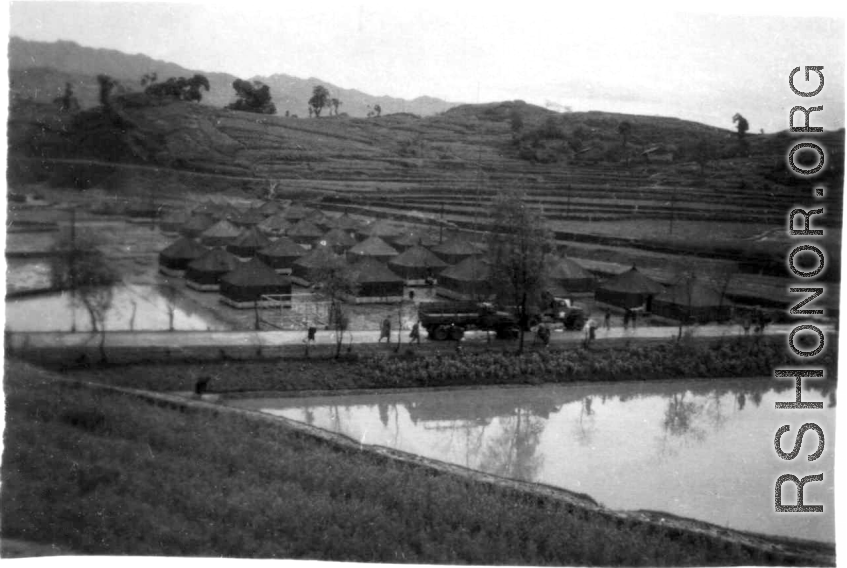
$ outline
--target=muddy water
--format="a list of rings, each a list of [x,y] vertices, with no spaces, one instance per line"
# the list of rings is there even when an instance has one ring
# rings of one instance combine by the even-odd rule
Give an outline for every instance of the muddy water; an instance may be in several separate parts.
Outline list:
[[[106,327],[107,331],[152,330],[168,330],[170,326],[169,306],[173,306],[173,327],[177,330],[225,330],[230,328],[227,324],[217,319],[206,310],[202,311],[178,296],[174,304],[169,302],[155,286],[122,286],[114,289],[112,304],[106,316]],[[74,304],[69,292],[38,296],[6,301],[6,329],[14,331],[69,331],[73,328],[81,332],[91,330],[90,316],[83,306]]]
[[[544,483],[587,494],[610,508],[628,510],[649,509],[702,520],[737,529],[834,542],[833,460],[835,441],[835,383],[821,381],[805,386],[804,401],[824,400],[824,410],[813,411],[774,410],[775,401],[791,401],[794,393],[792,380],[748,379],[649,382],[575,386],[552,386],[287,399],[259,399],[231,401],[234,405],[261,410],[341,433],[366,444],[382,445],[511,478]],[[804,490],[805,504],[825,504],[824,514],[774,513],[774,483],[784,473],[800,476],[824,473],[824,482],[809,483]],[[773,448],[774,433],[785,423],[792,427],[783,437],[783,451],[791,452],[798,427],[813,420],[824,430],[826,449],[819,459],[810,463],[805,458],[817,448],[816,434],[807,431],[799,457],[790,462],[779,459]],[[792,505],[797,495],[792,483],[784,485],[783,502]]]

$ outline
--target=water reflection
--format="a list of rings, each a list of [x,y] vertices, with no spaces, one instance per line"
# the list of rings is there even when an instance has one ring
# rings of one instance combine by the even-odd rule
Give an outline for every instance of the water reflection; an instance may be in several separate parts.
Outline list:
[[[106,312],[106,331],[163,330],[173,329],[182,330],[227,330],[227,325],[208,314],[201,314],[191,303],[152,286],[120,286],[115,288],[111,308]],[[70,292],[65,292],[10,300],[6,302],[6,330],[31,332],[40,331],[91,331],[91,325],[86,309],[74,305]]]
[[[558,486],[589,495],[611,508],[659,510],[747,530],[825,540],[834,539],[832,505],[822,514],[790,517],[773,514],[773,490],[776,477],[788,471],[800,477],[825,472],[824,482],[806,486],[806,504],[832,503],[833,479],[835,381],[807,381],[804,400],[829,400],[828,406],[811,417],[776,411],[773,403],[794,398],[792,380],[752,379],[691,381],[440,391],[294,399],[263,399],[232,401],[236,405],[263,410],[338,432],[366,444],[383,445],[507,477]],[[785,423],[794,431],[811,418],[826,431],[826,451],[817,462],[783,461],[773,451],[773,433]],[[793,498],[785,491],[786,504]]]

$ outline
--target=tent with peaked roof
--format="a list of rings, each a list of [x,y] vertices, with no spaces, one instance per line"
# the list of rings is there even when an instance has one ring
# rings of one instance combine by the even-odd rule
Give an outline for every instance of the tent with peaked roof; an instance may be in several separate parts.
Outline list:
[[[297,259],[292,265],[292,280],[296,283],[305,286],[311,286],[315,271],[335,265],[342,257],[337,255],[327,248],[316,248]]]
[[[429,249],[440,244],[438,238],[428,233],[415,230],[417,231],[407,231],[392,241],[392,246],[401,252],[414,247],[422,246]]]
[[[250,208],[241,212],[230,219],[233,224],[240,227],[249,227],[254,226],[265,220],[265,215],[257,208]]]
[[[280,237],[279,239],[257,252],[256,257],[261,260],[281,274],[291,274],[293,265],[295,261],[307,253],[306,249],[286,237]]]
[[[604,302],[616,306],[624,308],[634,308],[644,306],[647,312],[651,311],[653,298],[665,289],[662,285],[639,272],[634,265],[630,270],[609,279],[598,286],[595,293],[595,299],[600,302]]]
[[[226,246],[234,241],[241,233],[240,229],[225,219],[222,219],[203,232],[200,236],[200,242],[208,246]]]
[[[192,214],[192,216],[180,227],[179,232],[184,236],[192,238],[198,237],[205,231],[215,224],[214,218],[206,214]]]
[[[325,231],[329,230],[333,226],[334,220],[326,215],[322,211],[315,209],[306,216],[305,219]]]
[[[274,201],[267,201],[257,208],[265,217],[269,217],[277,214],[281,212],[282,208],[278,202]]]
[[[391,271],[384,263],[372,258],[365,257],[353,264],[350,268],[351,273],[357,285],[356,293],[352,295],[344,295],[345,300],[352,303],[390,303],[403,301],[404,279]]]
[[[265,234],[271,236],[279,236],[284,234],[291,226],[291,222],[285,219],[282,213],[277,213],[266,218],[257,225],[257,228]]]
[[[353,218],[346,212],[341,215],[341,216],[334,219],[333,222],[333,228],[337,228],[349,232],[358,233],[364,226],[364,224],[358,220]]]
[[[358,237],[364,240],[372,237],[376,237],[390,244],[396,238],[400,237],[402,234],[400,230],[396,228],[386,219],[380,219],[360,228],[357,233]]]
[[[177,210],[166,213],[159,222],[159,226],[162,232],[169,233],[178,233],[183,225],[188,222],[192,215],[186,210]]]
[[[490,268],[488,262],[479,256],[471,256],[454,266],[449,267],[441,272],[438,276],[438,286],[435,291],[438,295],[457,300],[470,300],[477,301],[483,299],[489,299],[494,296],[489,282]]]
[[[221,278],[220,285],[221,301],[236,308],[245,308],[279,306],[291,306],[291,281],[288,277],[277,274],[274,270],[258,259],[254,258],[247,262],[241,264]],[[276,296],[270,299],[266,296]]]
[[[594,290],[596,283],[595,277],[588,271],[575,261],[566,257],[548,257],[547,261],[549,269],[548,278],[551,288],[571,293],[590,292]]]
[[[226,247],[228,251],[242,258],[251,258],[260,250],[271,244],[271,241],[254,227],[249,229],[245,229],[235,240]]]
[[[347,259],[353,262],[365,257],[372,258],[381,261],[386,262],[398,255],[398,251],[392,247],[379,237],[374,236],[368,238],[352,247],[347,252]]]
[[[201,257],[189,263],[184,275],[187,286],[200,291],[215,291],[219,289],[220,278],[238,266],[240,262],[234,255],[222,249],[217,248],[211,250]]]
[[[183,237],[173,243],[164,249],[159,254],[159,270],[164,274],[171,276],[182,277],[189,263],[207,253],[208,249],[190,238]]]
[[[286,235],[291,239],[307,248],[310,248],[315,240],[323,236],[324,232],[312,223],[305,219],[298,222],[287,230]]]
[[[725,321],[731,318],[732,305],[720,292],[696,278],[690,277],[685,277],[680,279],[670,287],[655,297],[652,304],[652,312],[657,315],[686,322],[695,321],[699,323],[705,323],[711,321]]]
[[[340,254],[345,252],[357,244],[355,237],[349,232],[337,228],[330,230],[314,242],[314,247],[330,247],[335,253]]]
[[[449,266],[426,248],[420,246],[416,246],[406,250],[389,261],[388,266],[395,273],[405,279],[407,285],[421,285],[426,283],[427,278],[435,280],[438,274]]]
[[[472,256],[481,254],[480,248],[469,241],[460,237],[456,237],[431,248],[431,251],[448,264],[457,264]]]
[[[286,219],[291,222],[297,222],[303,220],[316,210],[306,207],[299,205],[292,205],[285,210],[283,214]]]

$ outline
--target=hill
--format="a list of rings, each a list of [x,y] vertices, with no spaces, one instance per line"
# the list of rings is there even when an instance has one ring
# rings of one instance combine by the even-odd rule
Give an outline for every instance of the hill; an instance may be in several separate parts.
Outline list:
[[[236,77],[230,74],[188,69],[173,63],[157,60],[142,54],[128,54],[115,50],[85,47],[71,41],[39,42],[12,37],[9,43],[9,63],[11,96],[47,103],[61,95],[67,82],[72,83],[82,108],[91,108],[99,103],[95,77],[102,73],[118,79],[126,93],[143,90],[139,82],[142,75],[155,72],[161,80],[171,77],[190,76],[200,72],[210,80],[210,91],[204,94],[203,104],[222,108],[234,100],[232,84]],[[346,89],[314,77],[303,79],[283,74],[275,74],[268,77],[259,76],[248,78],[269,84],[279,115],[288,110],[293,114],[307,115],[307,102],[315,85],[323,85],[343,103],[339,111],[363,118],[376,103],[386,112],[408,112],[424,116],[444,111],[455,104],[429,97],[420,97],[412,100],[383,96],[375,96],[353,89]]]

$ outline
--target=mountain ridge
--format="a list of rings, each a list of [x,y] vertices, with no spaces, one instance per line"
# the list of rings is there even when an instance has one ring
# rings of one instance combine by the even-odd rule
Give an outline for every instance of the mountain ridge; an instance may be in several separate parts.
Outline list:
[[[211,90],[204,93],[203,103],[214,107],[224,107],[235,99],[232,82],[239,77],[225,72],[192,70],[175,63],[153,58],[143,53],[129,54],[115,49],[87,47],[71,40],[58,40],[54,42],[38,42],[14,36],[9,41],[8,50],[10,89],[15,96],[32,99],[37,102],[50,102],[62,94],[66,81],[73,84],[81,107],[88,108],[98,105],[97,74],[104,73],[119,80],[125,91],[141,91],[140,79],[144,74],[156,72],[160,79],[201,74],[209,79]],[[316,77],[304,79],[282,73],[275,73],[268,76],[254,76],[246,79],[261,81],[269,86],[278,114],[284,115],[287,110],[291,114],[308,115],[308,100],[315,85],[322,85],[343,102],[339,111],[355,117],[366,117],[375,104],[379,104],[384,113],[405,112],[426,116],[442,112],[459,104],[424,95],[409,100],[385,95],[372,95],[358,89],[344,88]],[[54,75],[49,74],[50,69],[55,71]]]

